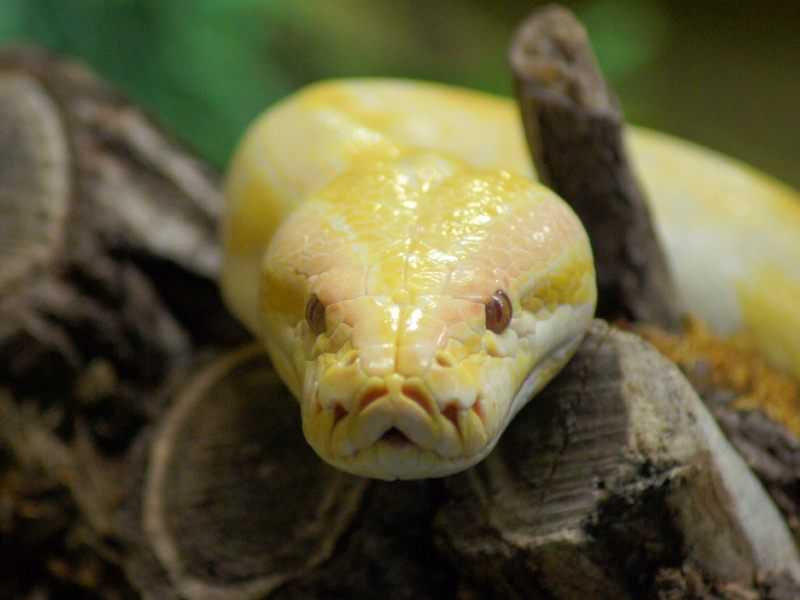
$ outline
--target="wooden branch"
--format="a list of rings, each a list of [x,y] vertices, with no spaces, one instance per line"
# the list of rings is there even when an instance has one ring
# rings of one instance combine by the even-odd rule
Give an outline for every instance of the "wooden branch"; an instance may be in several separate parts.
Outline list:
[[[199,370],[194,380],[177,394],[169,414],[163,419],[150,447],[143,489],[133,491],[143,499],[140,519],[134,521],[144,536],[133,536],[146,542],[141,551],[147,558],[152,551],[180,597],[191,600],[223,596],[255,600],[331,557],[336,542],[360,505],[367,480],[346,475],[319,460],[304,439],[297,402],[282,385],[261,348],[253,344]]]
[[[689,384],[675,367],[641,339],[597,321],[568,367],[512,422],[495,451],[478,467],[440,481],[372,483],[334,471],[315,457],[302,438],[296,404],[271,371],[262,353],[245,349],[201,365],[176,396],[174,405],[128,471],[144,473],[144,481],[131,488],[127,518],[129,572],[145,591],[168,589],[192,600],[212,597],[247,600],[272,590],[275,598],[354,596],[364,585],[381,598],[438,596],[453,588],[487,590],[492,598],[610,599],[658,597],[655,592],[695,586],[698,597],[710,597],[719,589],[756,598],[766,582],[789,598],[800,592],[800,563],[785,521],[739,455],[730,446]],[[385,578],[389,567],[406,573],[396,581]]]
[[[619,318],[651,322],[670,330],[678,330],[680,322],[680,307],[640,189],[635,180],[626,157],[622,138],[624,122],[616,97],[601,76],[584,29],[568,10],[557,6],[551,6],[534,13],[518,30],[511,45],[510,60],[528,142],[540,180],[564,198],[580,217],[589,234],[595,256],[598,285],[597,316],[612,322]]]

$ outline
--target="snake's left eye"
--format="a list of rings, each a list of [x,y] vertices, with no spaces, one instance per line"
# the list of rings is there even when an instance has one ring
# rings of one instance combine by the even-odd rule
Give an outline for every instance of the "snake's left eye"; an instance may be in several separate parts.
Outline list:
[[[306,309],[306,319],[311,330],[314,335],[319,335],[326,331],[325,309],[324,305],[314,293],[309,300]]]
[[[512,307],[511,302],[507,295],[501,290],[497,290],[491,299],[486,305],[486,328],[495,333],[500,334],[506,329],[510,322],[512,317]]]

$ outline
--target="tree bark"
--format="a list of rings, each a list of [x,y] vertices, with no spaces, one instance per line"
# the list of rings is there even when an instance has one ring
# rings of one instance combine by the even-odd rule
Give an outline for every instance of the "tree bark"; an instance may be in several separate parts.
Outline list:
[[[510,61],[528,143],[539,178],[567,201],[580,218],[589,235],[595,257],[598,288],[597,316],[613,322],[619,319],[649,322],[677,332],[680,325],[681,309],[672,285],[665,257],[658,243],[641,189],[636,182],[627,159],[623,142],[624,120],[616,96],[602,78],[584,28],[566,8],[551,6],[532,14],[518,29],[511,44]]]
[[[124,496],[121,478],[125,459],[140,433],[157,420],[167,401],[157,393],[201,349],[231,347],[249,338],[223,307],[213,280],[220,260],[215,231],[223,207],[216,175],[141,110],[76,63],[33,48],[21,48],[0,53],[0,497],[0,556],[0,597],[69,596],[74,593],[136,596],[120,570],[124,550],[118,543],[116,521]]]

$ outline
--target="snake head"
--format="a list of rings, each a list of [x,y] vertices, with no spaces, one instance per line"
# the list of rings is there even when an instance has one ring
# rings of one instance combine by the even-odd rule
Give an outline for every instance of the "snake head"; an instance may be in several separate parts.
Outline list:
[[[565,364],[580,341],[595,309],[594,273],[588,240],[577,218],[560,199],[544,187],[525,178],[502,171],[479,171],[461,161],[433,152],[394,151],[358,163],[307,200],[279,227],[264,257],[259,303],[263,337],[276,369],[300,402],[306,439],[322,458],[345,472],[388,480],[443,476],[474,465],[489,453],[513,415]]]

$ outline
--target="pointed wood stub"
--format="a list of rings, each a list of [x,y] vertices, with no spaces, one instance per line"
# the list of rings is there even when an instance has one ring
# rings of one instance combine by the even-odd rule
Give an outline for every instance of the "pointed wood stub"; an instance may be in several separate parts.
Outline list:
[[[528,143],[539,178],[569,203],[582,221],[589,235],[595,257],[598,286],[597,316],[613,322],[618,319],[651,322],[669,330],[679,330],[681,310],[670,277],[665,257],[659,245],[643,195],[631,171],[622,140],[624,121],[616,96],[603,79],[596,62],[585,30],[569,10],[558,6],[551,6],[532,14],[517,30],[510,48],[510,61]]]

